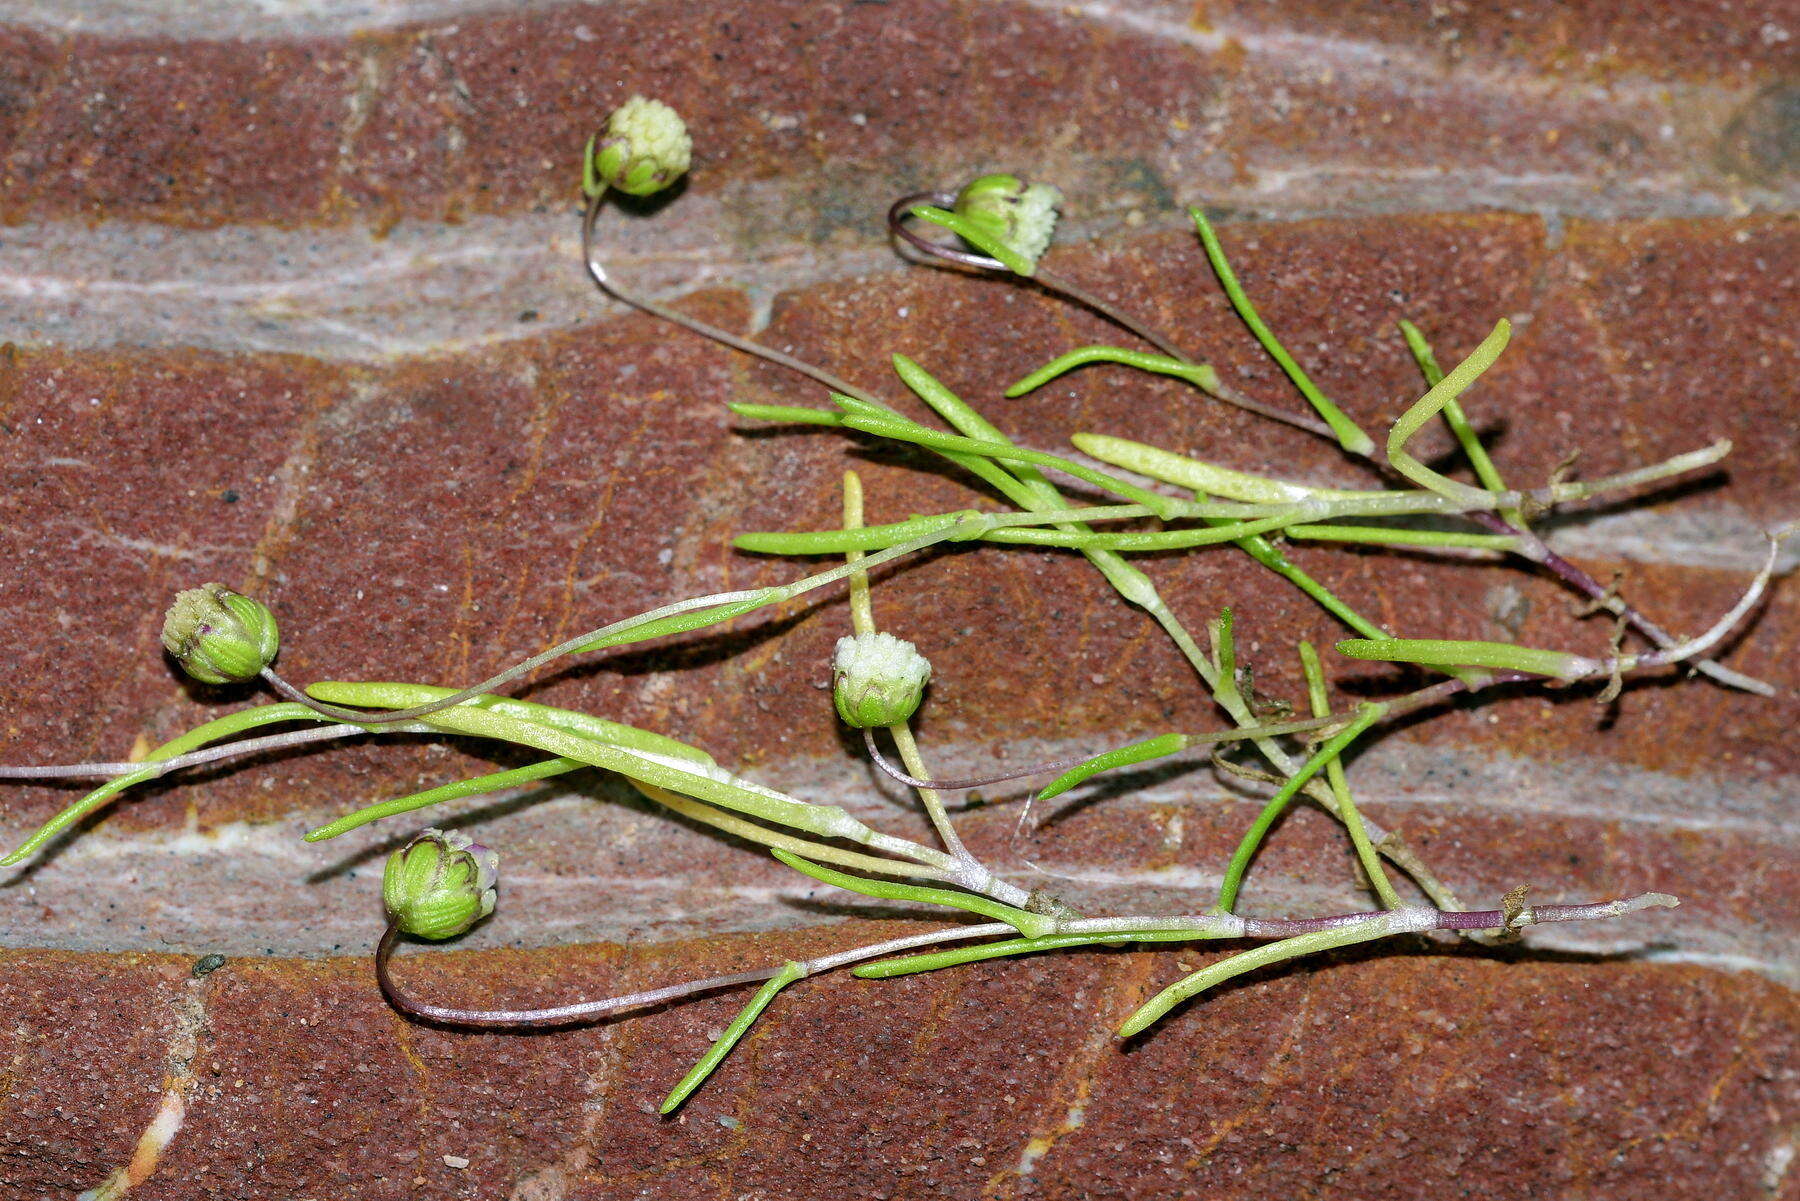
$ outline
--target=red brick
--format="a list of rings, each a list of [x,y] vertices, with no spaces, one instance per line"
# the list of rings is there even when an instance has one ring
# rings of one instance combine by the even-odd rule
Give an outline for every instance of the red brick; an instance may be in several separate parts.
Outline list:
[[[131,955],[109,957],[48,952],[7,951],[0,954],[0,1052],[7,1066],[0,1102],[0,1180],[13,1196],[72,1195],[96,1187],[128,1159],[141,1131],[156,1113],[165,1084],[164,1072],[175,1008],[191,960]]]
[[[1794,66],[1792,12],[1775,0],[1743,5],[1722,0],[1648,5],[1608,0],[1572,8],[1542,0],[1500,8],[1459,0],[1428,5],[1392,5],[1355,0],[1345,3],[1310,0],[1204,0],[1195,7],[1194,22],[1226,33],[1293,32],[1315,37],[1337,37],[1420,52],[1447,66],[1476,65],[1509,73],[1531,73],[1599,86],[1630,77],[1705,83],[1775,77]]]
[[[811,6],[769,1],[729,12],[692,0],[468,15],[331,39],[207,41],[77,35],[58,41],[21,30],[6,218],[107,215],[203,226],[235,221],[384,223],[571,205],[578,149],[606,110],[634,91],[674,102],[700,134],[694,187],[706,193],[744,181],[781,181],[814,242],[851,220],[866,230],[871,175],[894,194],[1004,163],[1168,207],[1170,191],[1279,171],[1335,177],[1328,194],[1391,208],[1423,167],[1428,187],[1482,206],[1486,190],[1552,185],[1565,205],[1673,205],[1668,183],[1717,202],[1739,177],[1776,190],[1793,170],[1778,135],[1786,93],[1770,82],[1793,56],[1772,17],[1670,8],[1647,21],[1610,10],[1600,17],[1491,18],[1454,11],[1417,20],[1368,7],[1222,10],[1223,39],[1192,35],[1178,13],[1084,14],[1019,3]]]
[[[0,578],[0,604],[9,615],[11,652],[0,661],[0,757],[14,763],[123,759],[141,733],[154,737],[160,711],[188,717],[243,698],[247,691],[183,684],[162,652],[159,639],[163,613],[175,591],[215,579],[258,595],[265,594],[266,557],[280,540],[281,510],[306,483],[283,468],[306,440],[313,415],[340,398],[347,383],[342,371],[297,359],[176,353],[66,353],[49,351],[9,354],[0,404],[0,541],[15,569]],[[8,813],[44,816],[75,798],[69,787],[5,789],[0,800]]]
[[[1547,462],[1579,449],[1582,475],[1597,476],[1724,437],[1734,442],[1726,500],[1772,526],[1791,519],[1800,481],[1800,416],[1772,382],[1800,370],[1800,344],[1792,333],[1800,305],[1800,220],[1772,217],[1766,220],[1574,224],[1549,274],[1530,326],[1497,366],[1492,388],[1507,399],[1501,462]]]
[[[1315,965],[1250,979],[1197,1000],[1139,1043],[1097,1061],[1076,1129],[1053,1141],[1017,1195],[1049,1197],[1241,1197],[1299,1195],[1339,1198],[1585,1194],[1624,1198],[1753,1195],[1771,1142],[1754,1113],[1793,1105],[1788,1068],[1794,1016],[1790,998],[1749,976],[1724,980],[1693,970],[1570,963],[1499,964],[1413,960],[1377,948],[1330,967]],[[1147,973],[1146,992],[1176,975],[1166,955]]]
[[[231,961],[209,978],[185,1122],[141,1192],[146,1198],[267,1195],[492,1197],[529,1185],[568,1197],[691,1196],[697,1187],[770,1196],[1254,1196],[1312,1190],[1322,1197],[1421,1196],[1455,1186],[1480,1197],[1581,1189],[1623,1198],[1746,1195],[1757,1186],[1794,1104],[1792,997],[1762,981],[1683,968],[1420,954],[1404,940],[1252,977],[1207,995],[1122,1047],[1108,1033],[1135,1003],[1216,951],[1090,952],[974,966],[886,983],[837,978],[794,986],[675,1120],[646,1113],[743,998],[739,992],[598,1026],[530,1036],[454,1033],[403,1023],[381,1004],[363,961]],[[158,1088],[155,1052],[119,1053],[140,1019],[64,990],[35,1002],[83,1067],[61,1076],[98,1087],[73,1141],[67,1121],[27,1104],[13,1122],[35,1154],[0,1162],[9,1187],[62,1189],[93,1182],[133,1143]],[[417,995],[461,1003],[558,1001],[842,945],[874,929],[863,923],[806,936],[684,944],[635,957],[625,969],[604,949],[409,956],[401,970]],[[172,989],[178,960],[103,962],[101,996]],[[92,979],[94,957],[14,953],[12,979]]]
[[[124,40],[77,35],[62,44],[13,137],[5,165],[6,195],[0,213],[9,222],[62,214],[86,218],[141,216],[184,224],[211,225],[243,219],[293,221],[317,212],[328,198],[355,68],[342,43]]]

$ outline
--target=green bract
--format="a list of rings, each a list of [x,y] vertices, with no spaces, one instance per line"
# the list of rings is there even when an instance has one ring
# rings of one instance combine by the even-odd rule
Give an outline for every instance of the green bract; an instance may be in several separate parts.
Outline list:
[[[873,632],[839,639],[834,658],[833,698],[840,717],[854,728],[892,727],[908,720],[918,707],[931,673],[929,661],[909,642],[884,632]]]
[[[1059,189],[1047,184],[1027,184],[1016,176],[1005,174],[991,174],[972,181],[961,190],[954,204],[954,212],[1022,257],[1034,268],[1051,241],[1062,197]]]
[[[383,875],[383,900],[390,922],[405,933],[437,941],[462,934],[495,909],[498,854],[460,833],[427,829],[389,857]]]
[[[279,635],[276,621],[267,606],[214,582],[178,593],[166,616],[161,638],[164,647],[189,676],[213,685],[252,680],[279,652]]]

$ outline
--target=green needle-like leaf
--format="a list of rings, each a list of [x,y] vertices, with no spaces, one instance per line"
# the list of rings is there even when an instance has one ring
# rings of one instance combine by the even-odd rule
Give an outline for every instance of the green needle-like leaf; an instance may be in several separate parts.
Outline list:
[[[1027,937],[1039,937],[1054,928],[1053,919],[972,894],[943,889],[889,882],[851,875],[822,866],[780,849],[770,852],[782,862],[793,869],[830,885],[879,899],[897,900],[955,908],[977,913],[1012,925]]]
[[[1453,398],[1445,403],[1442,414],[1483,486],[1493,492],[1507,492],[1507,487],[1457,400]],[[1398,323],[1404,339],[1419,365],[1428,387],[1438,385],[1444,375],[1427,340],[1419,329],[1409,321],[1403,319]],[[1517,527],[1522,524],[1517,510],[1502,510],[1502,517]]]
[[[1416,663],[1443,668],[1462,666],[1514,670],[1565,679],[1581,675],[1592,663],[1584,657],[1565,652],[1523,647],[1499,642],[1413,639],[1352,639],[1338,642],[1335,649],[1348,657],[1369,660]]]
[[[1266,351],[1278,364],[1323,420],[1329,425],[1343,447],[1352,454],[1365,455],[1373,452],[1375,445],[1372,439],[1322,393],[1265,324],[1237,279],[1204,212],[1199,207],[1190,207],[1189,211],[1195,223],[1209,261],[1218,277],[1232,306]]]
[[[788,961],[776,976],[767,981],[737,1015],[718,1039],[666,1097],[659,1107],[659,1112],[666,1115],[678,1109],[723,1061],[782,989],[804,976],[804,970],[799,963]]]
[[[353,812],[306,833],[303,840],[310,842],[329,840],[349,831],[382,819],[446,801],[504,790],[576,770],[587,765],[571,759],[556,757],[531,765],[462,780],[375,804]]]
[[[935,970],[989,959],[1084,946],[1145,942],[1197,941],[1221,937],[1218,933],[1192,929],[1140,930],[1125,932],[1059,934],[1032,938],[1009,939],[933,952],[882,960],[852,968],[852,974],[863,978],[882,979]]]
[[[955,212],[928,205],[918,205],[910,210],[910,215],[948,229],[1016,274],[1028,278],[1035,273],[1035,264],[1012,248],[978,223],[969,221]]]
[[[1341,755],[1330,760],[1326,766],[1327,781],[1338,801],[1341,818],[1366,876],[1384,907],[1391,909],[1399,907],[1399,899],[1381,864],[1379,854],[1371,843],[1349,787]],[[1309,642],[1301,641],[1298,649],[1313,715],[1323,717],[1331,712],[1323,672],[1315,649]]]
[[[1426,488],[1460,502],[1480,503],[1489,493],[1451,479],[1429,468],[1404,450],[1405,445],[1420,428],[1463,392],[1496,360],[1509,341],[1511,328],[1509,321],[1502,317],[1487,338],[1466,358],[1426,392],[1391,428],[1387,443],[1387,456],[1391,465],[1403,475]]]
[[[915,424],[876,414],[851,412],[845,418],[845,426],[892,439],[906,441],[937,450],[1051,467],[1147,507],[1159,517],[1174,517],[1174,504],[1170,498],[1144,489],[1106,473],[1093,470],[1062,456],[1017,447],[1008,442],[993,442],[933,431]]]
[[[1218,388],[1217,372],[1209,365],[1191,363],[1165,355],[1109,346],[1088,346],[1069,351],[1041,367],[1006,389],[1004,395],[1009,398],[1015,398],[1040,387],[1070,370],[1096,362],[1115,363],[1154,373],[1173,376],[1187,380],[1209,393]]]
[[[1258,968],[1317,952],[1371,940],[1397,932],[1394,924],[1385,916],[1370,921],[1301,935],[1257,947],[1203,968],[1165,989],[1133,1013],[1117,1032],[1119,1038],[1129,1038],[1143,1031],[1181,1002],[1226,980]]]
[[[1290,801],[1308,781],[1328,763],[1340,756],[1357,738],[1386,712],[1386,705],[1364,704],[1354,722],[1329,740],[1276,792],[1246,832],[1228,864],[1221,886],[1217,907],[1218,912],[1229,913],[1234,909],[1241,883],[1264,837]]]
[[[1176,753],[1188,746],[1188,739],[1180,733],[1168,733],[1101,753],[1066,771],[1041,790],[1036,798],[1041,801],[1055,797],[1099,774]]]

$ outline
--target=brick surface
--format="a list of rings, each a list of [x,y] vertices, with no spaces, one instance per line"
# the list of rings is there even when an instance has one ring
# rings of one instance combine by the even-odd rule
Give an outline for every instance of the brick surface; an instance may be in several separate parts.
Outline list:
[[[0,763],[121,757],[259,694],[186,687],[156,648],[163,597],[216,578],[277,608],[288,675],[471,681],[576,631],[680,596],[791,580],[814,565],[732,552],[737,532],[838,525],[842,469],[862,472],[874,521],[989,502],[933,457],[830,431],[752,428],[725,401],[822,404],[818,387],[543,282],[568,247],[569,159],[602,107],[637,89],[671,99],[696,125],[698,171],[671,205],[612,215],[620,264],[702,318],[808,357],[922,415],[887,364],[903,350],[1034,447],[1089,429],[1339,487],[1374,478],[1322,443],[1122,368],[1091,367],[1013,402],[999,389],[1062,349],[1123,336],[1039,288],[873,258],[880,198],[1004,163],[1058,179],[1073,197],[1051,268],[1145,316],[1259,400],[1300,405],[1229,312],[1178,208],[1203,198],[1263,315],[1349,413],[1379,431],[1423,390],[1393,324],[1416,319],[1451,362],[1507,315],[1515,343],[1465,403],[1510,480],[1537,485],[1572,452],[1589,478],[1729,436],[1725,469],[1555,524],[1558,543],[1678,633],[1702,630],[1740,594],[1762,528],[1793,517],[1797,289],[1791,19],[1774,7],[1396,8],[1292,1],[1086,6],[935,1],[905,5],[540,5],[518,12],[414,4],[385,26],[330,34],[303,12],[245,39],[201,38],[147,6],[126,26],[0,27],[0,219],[26,226],[0,273],[22,316],[0,374]],[[1769,701],[1667,673],[1596,707],[1592,688],[1516,690],[1397,727],[1356,756],[1352,778],[1367,816],[1400,832],[1472,906],[1526,883],[1540,903],[1667,889],[1684,905],[1624,922],[1536,931],[1517,949],[1403,939],[1232,982],[1123,1047],[1109,1033],[1137,1003],[1220,949],[1091,950],[879,983],[834,976],[794,987],[678,1118],[654,1106],[743,1002],[741,990],[552,1034],[486,1035],[406,1022],[380,1001],[364,955],[376,932],[373,875],[405,821],[316,847],[294,837],[321,816],[526,756],[408,738],[285,756],[149,788],[0,883],[0,1194],[74,1196],[131,1162],[142,1198],[1085,1197],[1789,1197],[1796,1113],[1793,799],[1796,593],[1783,581],[1722,656],[1781,688]],[[445,812],[506,852],[503,911],[448,954],[410,948],[399,970],[413,993],[448,1003],[533,1006],[776,962],[922,929],[916,908],[851,902],[588,774]],[[876,612],[937,664],[919,734],[932,769],[971,773],[1218,722],[1170,643],[1075,555],[976,545],[882,572]],[[745,774],[917,838],[925,824],[836,724],[822,688],[846,615],[835,591],[696,636],[547,669],[521,691],[686,737]],[[1022,783],[960,801],[959,824],[983,858],[1092,912],[1202,909],[1261,796],[1190,757],[1109,778],[1019,820]],[[1292,557],[1394,632],[1605,651],[1607,624],[1573,616],[1557,583],[1515,566],[1294,545]],[[1228,548],[1142,561],[1191,627],[1228,605],[1263,694],[1299,699],[1292,644],[1342,637],[1327,617]],[[1328,913],[1363,904],[1340,828],[1308,807],[1279,823],[1242,895],[1253,914]],[[74,796],[73,787],[5,787],[0,828],[14,840]],[[1337,699],[1387,695],[1424,677],[1328,658]],[[153,1116],[186,1111],[158,1154]],[[485,318],[452,293],[494,288]],[[141,296],[122,335],[96,333]]]
[[[5,1132],[0,1137],[0,1176],[16,1196],[72,1195],[82,1188],[96,1186],[128,1157],[140,1131],[157,1111],[175,1003],[190,962],[160,957],[8,953],[0,961],[0,1000],[7,1016],[0,1028],[0,1051],[8,1065],[0,1106]]]
[[[1792,12],[1778,2],[1742,5],[1721,0],[1680,5],[1644,6],[1609,0],[1583,5],[1579,12],[1545,1],[1500,8],[1460,2],[1423,6],[1397,6],[1374,3],[1316,3],[1305,0],[1207,0],[1194,8],[1194,23],[1226,30],[1283,27],[1305,29],[1314,37],[1345,36],[1378,46],[1425,51],[1450,64],[1476,60],[1506,71],[1535,71],[1598,82],[1634,76],[1713,83],[1745,77],[1764,78],[1792,70],[1796,61]]]
[[[9,220],[106,215],[193,224],[446,218],[569,203],[573,155],[604,110],[636,90],[674,102],[703,133],[695,187],[708,190],[734,179],[793,179],[817,222],[832,223],[829,193],[850,177],[875,171],[901,188],[1001,159],[1106,179],[1115,187],[1227,181],[1253,171],[1321,173],[1353,193],[1366,170],[1427,176],[1426,187],[1474,199],[1456,176],[1530,177],[1574,201],[1590,185],[1654,204],[1644,189],[1696,189],[1721,201],[1739,184],[1786,187],[1793,156],[1780,134],[1794,33],[1773,10],[1714,15],[1709,7],[1666,6],[1647,21],[1616,5],[1597,15],[1484,13],[1453,7],[1417,19],[1372,6],[1234,5],[1187,14],[1152,5],[1090,11],[1029,3],[798,4],[772,0],[728,11],[694,1],[471,13],[335,38],[188,40],[8,30],[18,48],[4,124]],[[955,114],[956,138],[938,136],[924,114]],[[796,72],[831,86],[793,88]]]
[[[1537,966],[1526,975],[1485,963],[1424,964],[1365,959],[1316,972],[1289,973],[1223,994],[1179,1016],[1166,1034],[1100,1063],[1074,1129],[1053,1140],[1020,1196],[1256,1196],[1274,1192],[1327,1197],[1517,1196],[1522,1192],[1619,1197],[1750,1195],[1763,1184],[1757,1161],[1740,1157],[1756,1121],[1738,1127],[1731,1102],[1781,1104],[1774,1072],[1793,1032],[1789,1002],[1746,980],[1720,990],[1685,972],[1611,969],[1575,964]],[[1657,1040],[1620,1038],[1619,1031],[1643,1020],[1659,1023]],[[1347,1032],[1363,1022],[1392,1034],[1350,1038]],[[1774,1064],[1733,1038],[1749,1038],[1778,1057]],[[1168,978],[1165,964],[1149,977],[1154,986]]]
[[[523,1037],[460,1034],[402,1023],[380,1004],[359,963],[267,964],[233,959],[209,977],[188,1090],[189,1119],[140,1196],[211,1196],[674,1197],[714,1190],[770,1196],[1261,1196],[1267,1186],[1324,1197],[1514,1196],[1543,1187],[1617,1197],[1753,1196],[1776,1145],[1766,1115],[1794,1105],[1792,997],[1767,983],[1680,968],[1423,956],[1401,946],[1252,980],[1177,1012],[1161,1029],[1120,1047],[1106,1033],[1137,1000],[1213,952],[1082,953],[877,983],[842,979],[795,987],[677,1119],[657,1118],[654,1105],[737,1002],[717,997],[610,1026]],[[607,950],[412,956],[402,969],[416,993],[466,1001],[543,999],[648,984],[672,970],[707,971],[837,945],[850,930],[754,945],[742,939],[670,946],[624,965]],[[22,1035],[104,1060],[111,1085],[151,1098],[161,1086],[154,1052],[131,1058],[97,1027],[110,1006],[169,989],[188,964],[164,958],[128,963],[15,952],[7,963],[12,979],[88,980],[84,997],[62,990],[13,1017]],[[11,1180],[30,1191],[94,1182],[106,1166],[42,1154],[44,1148],[88,1146],[91,1097],[34,1105],[51,1064],[40,1056],[11,1095],[13,1137],[41,1148]],[[855,1049],[821,1060],[819,1045]]]
[[[129,213],[164,215],[189,223],[212,224],[252,216],[281,221],[317,211],[327,200],[355,67],[342,44],[120,41],[76,35],[50,49],[28,35],[14,35],[31,45],[30,58],[52,60],[15,84],[15,106],[5,170],[9,196],[0,212],[10,221],[52,213],[92,218]]]
[[[62,761],[121,756],[146,729],[146,717],[168,706],[188,717],[244,693],[181,684],[160,648],[161,615],[130,598],[166,594],[213,579],[255,592],[296,491],[306,486],[290,465],[305,442],[310,417],[341,399],[346,379],[337,369],[304,361],[181,354],[72,356],[7,348],[0,395],[1,544],[11,569],[0,580],[0,600],[19,634],[0,668],[4,753],[10,762],[31,762],[51,746]],[[42,813],[73,799],[61,788],[7,790],[6,804]]]

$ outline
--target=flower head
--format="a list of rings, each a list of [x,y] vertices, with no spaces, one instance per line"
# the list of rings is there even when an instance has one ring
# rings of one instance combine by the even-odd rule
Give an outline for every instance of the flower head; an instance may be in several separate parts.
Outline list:
[[[589,140],[587,169],[584,173],[584,189],[593,196],[602,185],[636,196],[650,195],[669,186],[689,170],[692,142],[685,125],[673,108],[659,101],[634,95],[610,114],[604,133]]]
[[[253,679],[279,652],[279,636],[276,621],[267,607],[220,584],[212,583],[180,592],[168,610],[161,636],[164,647],[190,677],[210,685]]]
[[[403,932],[438,941],[463,933],[495,909],[498,853],[473,841],[464,834],[428,828],[388,858],[383,877],[383,901],[390,921]]]
[[[833,700],[840,716],[850,727],[861,728],[894,726],[905,721],[917,710],[931,672],[929,661],[911,643],[886,633],[868,633],[839,639],[834,656]]]
[[[954,203],[954,212],[982,229],[1034,266],[1050,244],[1062,198],[1060,191],[1050,184],[1027,184],[1016,176],[1005,174],[991,174],[976,179],[964,187]]]

